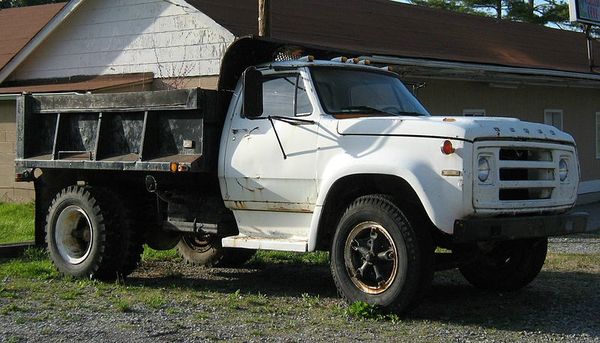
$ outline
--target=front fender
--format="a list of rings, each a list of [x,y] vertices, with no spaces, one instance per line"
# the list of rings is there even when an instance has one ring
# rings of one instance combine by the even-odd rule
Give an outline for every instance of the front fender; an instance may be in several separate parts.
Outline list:
[[[450,155],[445,155],[440,152],[440,139],[426,138],[416,139],[405,137],[378,137],[391,142],[379,142],[379,149],[375,149],[365,155],[354,155],[346,153],[335,154],[319,167],[323,172],[319,177],[317,205],[311,228],[309,240],[309,250],[313,250],[316,245],[317,234],[321,211],[332,188],[337,181],[349,176],[358,175],[380,175],[393,176],[403,180],[414,190],[431,222],[440,230],[449,234],[453,233],[454,221],[463,218],[472,212],[471,197],[471,171],[463,166],[463,160],[471,161],[472,147],[470,143],[456,140],[452,141],[457,151]],[[442,176],[442,170],[454,170],[460,172],[460,176]],[[397,149],[404,146],[408,149]],[[469,166],[470,162],[464,165]]]

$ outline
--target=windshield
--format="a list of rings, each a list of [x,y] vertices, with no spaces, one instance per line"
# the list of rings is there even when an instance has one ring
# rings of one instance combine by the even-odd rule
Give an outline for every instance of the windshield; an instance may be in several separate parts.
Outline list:
[[[408,90],[396,76],[382,72],[326,67],[314,67],[310,69],[322,105],[325,111],[330,114],[392,115],[429,116],[428,112]]]

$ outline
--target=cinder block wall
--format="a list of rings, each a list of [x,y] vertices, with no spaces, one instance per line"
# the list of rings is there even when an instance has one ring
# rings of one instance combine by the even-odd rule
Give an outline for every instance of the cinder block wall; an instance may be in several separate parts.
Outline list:
[[[14,178],[15,172],[14,167],[14,163],[16,148],[16,104],[14,100],[0,101],[0,202],[31,202],[34,198],[33,183],[15,183]]]

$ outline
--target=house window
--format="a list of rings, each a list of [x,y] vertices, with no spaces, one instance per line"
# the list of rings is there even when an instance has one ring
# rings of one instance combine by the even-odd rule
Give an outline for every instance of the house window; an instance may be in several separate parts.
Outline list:
[[[544,123],[548,125],[551,125],[559,129],[559,130],[563,130],[563,111],[561,110],[552,109],[548,109],[544,111]]]
[[[599,159],[600,159],[600,112],[596,112],[596,121],[595,125],[596,131],[596,158]]]
[[[485,109],[464,109],[463,112],[463,116],[470,117],[478,117],[485,116],[486,114]]]

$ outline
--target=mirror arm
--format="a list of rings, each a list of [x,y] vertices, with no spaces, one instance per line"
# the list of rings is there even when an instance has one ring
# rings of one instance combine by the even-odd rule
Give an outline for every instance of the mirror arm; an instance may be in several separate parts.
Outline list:
[[[268,116],[267,118],[270,122],[275,134],[277,140],[283,156],[284,160],[288,159],[279,136],[273,120],[274,119],[272,116]],[[277,119],[276,117],[275,119]]]

